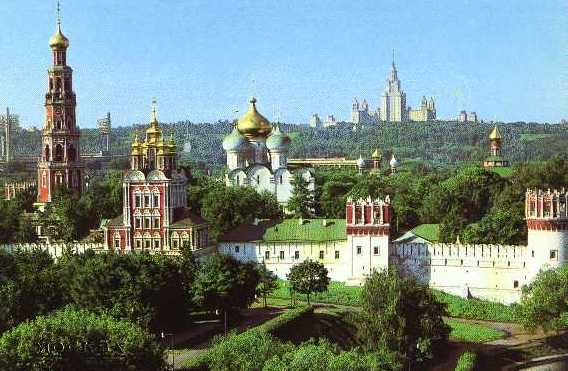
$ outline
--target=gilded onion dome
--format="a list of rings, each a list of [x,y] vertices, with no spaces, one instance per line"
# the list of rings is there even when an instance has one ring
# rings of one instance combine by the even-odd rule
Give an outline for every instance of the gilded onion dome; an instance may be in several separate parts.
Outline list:
[[[150,126],[146,131],[146,143],[149,144],[157,144],[162,138],[162,133],[159,127],[155,105],[155,100],[153,103],[154,106],[152,110],[152,120],[150,124]]]
[[[225,151],[241,151],[247,147],[249,143],[243,134],[241,134],[236,124],[231,133],[224,138],[222,145]]]
[[[142,146],[140,142],[138,137],[138,133],[136,133],[135,136],[135,138],[131,146],[131,155],[134,156],[138,156],[142,154],[141,149]]]
[[[495,126],[491,132],[489,136],[489,139],[492,140],[499,140],[501,139],[501,135],[499,130],[497,126]]]
[[[374,159],[380,159],[381,157],[381,153],[378,148],[372,153],[372,154],[371,158]]]
[[[270,150],[284,150],[288,148],[291,142],[291,138],[280,130],[279,125],[276,125],[274,129],[272,130],[272,134],[268,137],[266,143],[266,147]]]
[[[272,128],[268,120],[256,110],[256,100],[253,96],[250,100],[249,110],[238,121],[237,127],[241,134],[242,134],[248,138],[266,137],[271,133]]]
[[[61,30],[61,27],[60,22],[58,19],[57,29],[55,33],[49,40],[49,46],[52,48],[62,49],[60,48],[67,49],[69,46],[69,41],[63,34]]]

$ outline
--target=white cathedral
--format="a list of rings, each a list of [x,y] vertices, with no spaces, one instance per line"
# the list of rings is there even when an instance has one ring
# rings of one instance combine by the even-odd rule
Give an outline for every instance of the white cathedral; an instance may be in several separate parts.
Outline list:
[[[291,141],[290,137],[281,131],[278,124],[272,126],[268,120],[256,110],[256,98],[252,97],[250,101],[249,109],[238,121],[230,134],[225,137],[222,144],[227,156],[227,163],[228,171],[226,175],[226,184],[236,186],[250,186],[259,192],[267,191],[275,195],[279,203],[285,206],[292,195],[293,187],[292,180],[295,173],[300,174],[307,183],[309,189],[313,190],[315,186],[313,174],[307,168],[291,169],[288,165],[288,157]]]

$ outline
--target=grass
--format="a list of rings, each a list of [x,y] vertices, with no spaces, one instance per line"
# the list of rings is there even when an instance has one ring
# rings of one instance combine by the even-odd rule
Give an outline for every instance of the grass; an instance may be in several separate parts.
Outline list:
[[[483,343],[488,342],[502,338],[506,335],[504,332],[484,325],[460,322],[460,321],[452,319],[448,319],[444,322],[451,327],[450,339],[454,341],[478,343]]]
[[[475,299],[467,299],[463,298],[436,290],[434,290],[436,297],[442,302],[447,304],[449,315],[453,317],[493,321],[504,322],[516,322],[517,320],[514,313],[514,307],[494,302]]]
[[[437,298],[442,302],[447,304],[448,312],[451,317],[502,322],[517,322],[514,312],[514,307],[494,302],[475,299],[466,299],[437,290],[433,290]],[[360,286],[347,286],[343,283],[339,282],[331,282],[326,292],[311,295],[311,301],[315,303],[324,303],[351,306],[359,306],[359,297],[362,287]],[[290,296],[289,287],[286,280],[278,280],[279,287],[269,296],[270,300],[276,300],[282,304],[281,306],[287,306],[290,302]],[[306,295],[296,294],[296,298],[298,302],[306,302]]]
[[[326,292],[313,294],[311,296],[311,302],[318,303],[323,303],[353,306],[359,306],[359,297],[362,287],[358,286],[347,286],[341,282],[331,282]],[[287,304],[289,304],[290,296],[290,292],[288,282],[283,280],[278,281],[279,286],[269,297],[273,299],[287,300]],[[297,301],[303,302],[307,301],[305,295],[296,294]]]
[[[411,232],[417,236],[429,241],[433,242],[437,242],[439,239],[439,224],[421,224],[412,229]]]
[[[456,371],[473,371],[475,368],[477,361],[477,356],[475,353],[470,351],[467,351],[463,353],[462,354],[458,360],[455,370]]]
[[[510,167],[495,167],[491,169],[493,170],[492,171],[496,173],[502,177],[507,177],[513,173],[513,169]]]
[[[524,134],[520,134],[520,140],[528,142],[537,140],[542,139],[548,138],[553,136],[553,134],[542,133],[538,134],[534,133],[522,133]]]

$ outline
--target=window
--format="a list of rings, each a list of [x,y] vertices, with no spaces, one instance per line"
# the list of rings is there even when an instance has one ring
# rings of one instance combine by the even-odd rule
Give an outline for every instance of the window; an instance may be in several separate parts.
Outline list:
[[[158,194],[154,194],[153,197],[153,207],[159,207],[159,196]]]
[[[339,259],[340,255],[339,257],[339,251],[335,251],[335,259]]]
[[[146,217],[145,219],[144,217],[144,227],[145,229],[149,229],[151,224],[150,221],[150,217]]]
[[[514,288],[518,288],[519,284],[517,280],[514,280],[513,285]]]
[[[178,249],[178,240],[172,240],[172,248],[174,249]]]
[[[553,259],[556,260],[557,258],[557,250],[550,250],[550,259],[553,260]]]
[[[463,259],[460,260],[460,265],[463,265]]]
[[[235,246],[234,248],[234,252],[237,253],[241,252],[240,251],[240,246]]]
[[[445,259],[444,264],[447,265],[447,259]]]
[[[145,195],[144,198],[144,207],[149,208],[147,207],[151,207],[151,203],[149,202],[151,202],[150,197],[149,195]]]
[[[155,239],[154,242],[154,249],[159,249],[160,247],[160,241],[159,239]]]
[[[135,220],[135,228],[142,228],[142,218],[140,217],[136,217]]]
[[[146,249],[150,249],[151,247],[151,241],[149,240],[145,240],[145,247]]]
[[[357,255],[361,255],[362,253],[362,247],[360,246],[358,246],[357,245],[356,250]]]
[[[531,251],[531,255],[534,259],[535,255],[534,250]]]
[[[142,247],[142,241],[139,239],[138,238],[135,242],[135,245],[137,249],[141,249]]]
[[[270,251],[265,251],[265,259],[268,259],[266,260],[270,259]]]
[[[153,218],[153,228],[158,229],[160,228],[160,220],[157,216],[156,218]]]
[[[319,252],[319,259],[324,259],[324,252],[325,251],[321,250]]]
[[[142,207],[141,204],[141,195],[136,195],[135,198],[135,207],[138,208]]]
[[[281,260],[284,259],[284,251],[280,251],[279,253],[279,257]]]
[[[373,249],[374,255],[379,255],[379,247],[377,246],[376,245]]]
[[[295,251],[294,255],[294,259],[297,260],[298,260],[300,256],[299,251]]]
[[[283,176],[281,175],[280,174],[279,179],[280,184],[283,184]]]
[[[120,238],[115,238],[114,241],[114,247],[116,248],[120,248]]]

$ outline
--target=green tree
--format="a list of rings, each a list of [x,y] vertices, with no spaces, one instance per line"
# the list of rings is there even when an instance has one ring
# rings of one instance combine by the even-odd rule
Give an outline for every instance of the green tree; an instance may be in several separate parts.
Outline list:
[[[0,303],[0,333],[24,321],[32,318],[39,314],[45,314],[63,305],[64,298],[61,288],[61,281],[56,267],[49,253],[41,250],[25,251],[15,251],[11,254],[0,249]]]
[[[61,260],[61,269],[64,286],[69,302],[81,308],[97,313],[108,313],[117,318],[126,319],[153,330],[176,329],[187,319],[188,305],[184,289],[184,282],[179,263],[175,258],[157,254],[153,255],[145,253],[119,254],[110,253],[100,254],[89,252],[82,255],[71,256]]]
[[[373,271],[372,275],[367,279],[361,294],[361,312],[357,321],[358,335],[367,350],[376,351],[387,349],[399,355],[401,360],[409,364],[429,359],[448,341],[449,327],[445,325],[442,317],[447,314],[445,305],[438,301],[431,290],[425,285],[418,283],[414,277],[403,277],[395,267],[387,270]]]
[[[40,371],[60,370],[64,371],[87,370],[145,370],[152,371],[160,369],[164,366],[163,349],[150,334],[132,323],[115,319],[107,315],[97,315],[85,311],[68,308],[46,316],[40,316],[28,322],[23,323],[3,334],[0,338],[0,369],[19,371],[35,370]]]
[[[278,288],[278,279],[276,275],[271,271],[267,269],[265,264],[263,264],[258,266],[259,278],[259,283],[257,288],[258,292],[262,295],[264,303],[264,307],[267,308],[267,296],[272,292]]]
[[[195,278],[193,289],[194,301],[203,308],[211,310],[221,310],[226,313],[239,308],[245,308],[254,302],[259,281],[259,274],[254,263],[242,263],[229,256],[218,254],[207,257],[200,265]]]
[[[517,318],[525,328],[531,331],[541,328],[547,332],[552,330],[557,332],[564,328],[568,327],[568,266],[562,266],[555,269],[541,270],[530,284],[522,288],[522,297],[516,311]]]
[[[326,291],[330,281],[327,270],[322,263],[309,260],[306,260],[301,263],[293,266],[287,276],[290,285],[294,291],[306,295],[307,297],[308,304],[310,304],[310,294]]]
[[[314,191],[309,188],[309,182],[305,180],[301,173],[296,173],[294,174],[291,182],[293,187],[292,195],[289,200],[287,206],[288,210],[298,217],[309,218],[313,217],[316,205],[315,204],[315,198]]]

